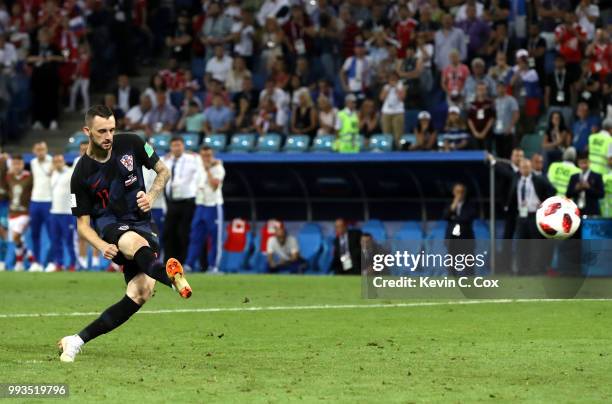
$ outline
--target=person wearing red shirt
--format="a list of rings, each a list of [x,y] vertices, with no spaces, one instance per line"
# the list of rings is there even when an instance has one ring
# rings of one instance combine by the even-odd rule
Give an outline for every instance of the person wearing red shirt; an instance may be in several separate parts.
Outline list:
[[[564,24],[558,26],[555,30],[555,40],[559,46],[559,52],[563,57],[567,63],[567,67],[570,77],[577,78],[580,74],[580,64],[582,57],[582,45],[586,42],[587,38],[586,32],[582,28],[576,21],[576,15],[571,12],[566,12],[564,19]]]
[[[446,94],[449,100],[457,97],[462,93],[466,80],[470,74],[470,70],[466,65],[461,63],[459,52],[454,48],[449,54],[450,63],[442,72],[442,87]]]
[[[599,76],[599,80],[603,83],[608,74],[612,72],[612,46],[606,31],[600,28],[596,30],[595,41],[588,46],[586,50],[586,54],[590,59],[590,67],[592,74]]]
[[[401,5],[398,10],[399,18],[395,28],[397,40],[400,42],[400,47],[397,54],[399,58],[405,59],[406,49],[412,40],[413,42],[413,35],[416,28],[418,24],[418,22],[412,18],[409,10],[406,5]]]

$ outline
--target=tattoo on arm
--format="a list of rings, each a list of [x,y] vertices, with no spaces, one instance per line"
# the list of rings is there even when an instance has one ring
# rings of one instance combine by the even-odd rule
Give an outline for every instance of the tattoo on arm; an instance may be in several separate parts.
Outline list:
[[[169,178],[170,173],[166,165],[161,161],[163,160],[158,160],[154,167],[154,169],[157,175],[149,191],[149,194],[152,198],[154,200],[162,193]]]

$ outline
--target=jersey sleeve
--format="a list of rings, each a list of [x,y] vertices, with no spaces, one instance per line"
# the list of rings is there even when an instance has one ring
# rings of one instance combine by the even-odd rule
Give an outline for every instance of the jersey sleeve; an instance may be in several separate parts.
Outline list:
[[[139,136],[133,135],[134,148],[136,157],[138,163],[149,169],[153,169],[155,165],[159,160],[159,157],[153,148],[150,144],[145,142]]]
[[[78,217],[92,214],[94,204],[85,184],[81,180],[79,166],[76,166],[71,177],[70,190],[71,195],[70,196],[72,214]]]

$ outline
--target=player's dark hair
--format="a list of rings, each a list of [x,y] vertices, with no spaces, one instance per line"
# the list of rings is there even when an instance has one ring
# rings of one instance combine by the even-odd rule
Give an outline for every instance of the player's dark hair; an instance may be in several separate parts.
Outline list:
[[[113,116],[113,111],[108,107],[102,104],[98,104],[93,106],[88,109],[85,115],[85,125],[89,127],[91,123],[96,116],[100,116],[101,117],[107,119]]]
[[[583,151],[579,153],[578,153],[576,161],[581,160],[589,160],[589,156],[588,152]]]
[[[180,136],[172,136],[171,141],[170,139],[170,143],[177,142],[175,141],[179,141],[183,143],[184,143],[184,139]]]
[[[202,147],[201,145],[200,151],[208,151],[213,149],[211,147],[207,145],[203,145]]]
[[[17,154],[13,154],[11,157],[12,160],[23,160],[23,155],[19,153],[15,153]]]

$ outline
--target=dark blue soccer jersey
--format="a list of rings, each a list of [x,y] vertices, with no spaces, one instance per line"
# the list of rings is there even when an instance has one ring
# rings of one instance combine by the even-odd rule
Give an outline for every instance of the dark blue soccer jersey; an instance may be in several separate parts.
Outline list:
[[[108,161],[101,163],[85,155],[79,160],[74,170],[71,180],[71,193],[72,215],[77,216],[90,215],[93,221],[93,225],[99,233],[109,224],[121,222],[130,223],[150,221],[150,212],[144,213],[137,206],[137,192],[145,190],[142,168],[144,166],[150,169],[158,162],[159,158],[151,146],[136,135],[128,134],[115,134],[111,155]]]

